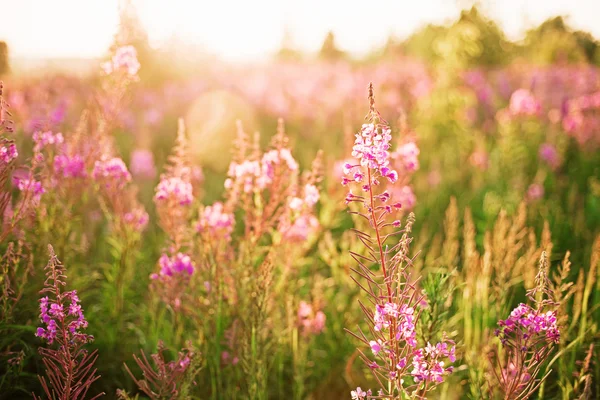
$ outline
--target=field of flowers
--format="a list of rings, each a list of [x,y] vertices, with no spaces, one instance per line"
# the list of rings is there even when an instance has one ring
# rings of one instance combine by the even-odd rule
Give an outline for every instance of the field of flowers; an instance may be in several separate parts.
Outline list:
[[[519,61],[477,68],[448,60],[434,64],[403,56],[356,64],[346,61],[280,61],[243,68],[219,63],[207,67],[201,74],[150,85],[140,78],[145,66],[132,45],[117,46],[92,76],[6,77],[0,89],[0,399],[41,398],[66,400],[103,398],[148,399],[594,399],[600,396],[600,164],[600,69],[588,63],[531,64]]]

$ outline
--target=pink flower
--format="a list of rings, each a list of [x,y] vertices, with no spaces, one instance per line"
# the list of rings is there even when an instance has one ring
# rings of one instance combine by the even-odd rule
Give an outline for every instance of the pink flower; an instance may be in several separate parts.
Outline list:
[[[217,202],[210,206],[205,207],[201,214],[200,219],[197,225],[197,232],[208,232],[213,237],[221,237],[229,240],[233,231],[235,220],[233,215],[224,212],[224,207],[221,202]]]
[[[385,126],[381,127],[381,131],[373,124],[363,124],[361,132],[356,135],[355,143],[353,147],[352,156],[358,159],[362,166],[377,170],[384,176],[388,177],[391,181],[397,179],[397,172],[388,168],[390,155],[389,151],[390,147],[391,131],[389,127]]]
[[[18,157],[18,153],[16,145],[13,143],[11,143],[7,146],[2,145],[0,148],[0,164],[5,163],[3,164],[7,164]]]
[[[96,161],[92,175],[97,180],[104,182],[109,186],[113,186],[117,188],[122,188],[125,184],[131,180],[131,176],[123,160],[117,157]]]
[[[477,150],[472,153],[469,159],[470,163],[475,167],[480,169],[481,170],[485,170],[488,168],[489,164],[489,157],[487,152],[482,150]]]
[[[160,272],[160,276],[166,276],[170,277],[181,274],[185,272],[187,275],[191,275],[195,272],[195,267],[190,257],[187,254],[179,253],[175,257],[170,257],[165,254],[163,254],[159,260]]]
[[[191,204],[193,200],[193,188],[191,184],[178,177],[172,177],[168,178],[163,178],[159,183],[156,189],[155,200],[158,202],[162,202],[171,199],[175,200],[178,204],[183,206]]]
[[[154,162],[154,158],[152,152],[148,150],[144,149],[135,149],[131,154],[131,171],[134,176],[144,178],[150,179],[156,177],[156,168]]]
[[[391,197],[393,197],[395,201],[401,204],[403,209],[407,210],[411,210],[416,204],[416,197],[411,187],[407,185],[408,186],[397,187],[393,187],[390,189],[392,193],[391,192]]]
[[[369,390],[366,392],[361,389],[361,387],[357,387],[356,390],[351,391],[352,400],[362,400],[367,399],[368,396],[371,396],[371,390]]]
[[[525,89],[519,89],[511,95],[509,104],[509,108],[510,112],[513,116],[524,115],[529,116],[538,115],[541,110],[541,105],[531,92]]]
[[[13,181],[17,188],[22,192],[32,193],[34,201],[39,201],[43,193],[45,193],[45,189],[42,186],[41,182],[37,181],[31,177],[20,177],[14,176]]]
[[[33,138],[35,145],[34,150],[38,151],[45,147],[49,145],[58,145],[63,144],[64,140],[62,133],[58,133],[54,134],[50,131],[42,132],[38,131],[33,133]]]
[[[87,172],[85,170],[85,164],[83,159],[79,155],[75,155],[71,157],[63,154],[55,156],[53,165],[55,173],[62,176],[64,178],[82,178],[87,176]]]
[[[137,58],[137,51],[133,46],[129,45],[118,48],[110,61],[105,62],[102,66],[102,68],[106,74],[112,74],[118,71],[124,72],[131,77],[135,77],[140,68],[140,64]]]
[[[543,143],[545,144],[540,145],[539,151],[539,155],[541,159],[545,162],[552,168],[557,168],[560,163],[558,153],[556,149],[553,145],[548,143]]]
[[[394,159],[398,159],[405,170],[411,172],[418,170],[419,164],[418,155],[420,154],[420,150],[414,142],[408,142],[399,147],[394,153],[393,156]]]
[[[310,207],[314,206],[318,201],[320,197],[319,191],[316,186],[315,186],[311,184],[306,184],[304,188],[304,202]]]
[[[544,188],[541,184],[535,183],[530,185],[527,191],[527,196],[529,200],[533,201],[538,200],[544,196]]]

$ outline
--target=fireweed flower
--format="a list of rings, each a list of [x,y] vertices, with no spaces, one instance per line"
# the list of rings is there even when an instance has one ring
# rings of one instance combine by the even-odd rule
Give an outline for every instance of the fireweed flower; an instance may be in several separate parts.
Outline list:
[[[102,64],[102,68],[107,75],[119,72],[124,73],[130,77],[135,77],[140,68],[140,64],[137,58],[137,51],[133,46],[129,45],[118,48],[112,58],[112,59]]]
[[[469,162],[475,167],[483,171],[487,169],[489,165],[489,157],[487,152],[483,150],[477,150],[473,152],[469,158]]]
[[[399,147],[392,155],[393,158],[398,160],[403,169],[410,172],[413,172],[419,169],[419,164],[418,155],[420,154],[420,150],[414,142],[408,142]]]
[[[144,149],[136,149],[131,154],[131,165],[130,169],[133,176],[143,178],[150,179],[156,177],[156,169],[152,152],[148,150]]]
[[[319,334],[324,330],[325,326],[326,318],[325,314],[321,311],[317,311],[315,312],[312,305],[304,301],[300,301],[297,314],[298,318],[298,324],[304,334]]]
[[[55,155],[54,160],[53,167],[56,174],[64,178],[84,178],[88,175],[85,169],[85,163],[82,157],[78,155],[69,156],[64,154],[60,154],[56,156]]]
[[[231,240],[231,234],[233,231],[235,220],[233,215],[224,211],[224,205],[220,202],[216,202],[211,206],[207,206],[201,211],[200,218],[196,227],[197,231],[202,233],[204,232],[208,233],[211,237],[221,237],[227,240]]]
[[[131,180],[131,176],[123,160],[117,157],[114,157],[103,160],[96,161],[92,174],[93,178],[102,183],[107,187],[122,188]]]
[[[408,392],[422,397],[440,383],[453,369],[445,363],[455,361],[455,347],[453,342],[445,338],[439,343],[420,348],[416,335],[420,313],[426,302],[424,295],[415,286],[416,280],[411,275],[412,259],[408,256],[410,237],[414,216],[410,214],[403,228],[397,215],[405,206],[412,207],[415,201],[412,189],[402,181],[398,181],[401,177],[390,165],[391,154],[395,155],[402,173],[414,171],[418,166],[418,147],[411,141],[394,153],[390,152],[391,130],[374,106],[372,84],[369,89],[370,112],[366,117],[368,121],[357,135],[352,155],[356,159],[344,163],[342,185],[350,188],[345,200],[347,204],[357,203],[360,211],[350,211],[367,221],[372,234],[357,230],[357,237],[369,248],[366,254],[351,253],[359,268],[353,271],[368,281],[368,285],[360,286],[375,300],[374,309],[362,308],[371,329],[352,335],[368,347],[369,351],[360,351],[361,357],[382,386],[379,395],[383,398],[396,398]],[[358,388],[350,394],[357,400],[369,395]],[[399,234],[403,234],[396,244],[386,241]],[[371,267],[378,264],[379,270],[375,273]]]
[[[183,206],[190,205],[193,201],[193,188],[190,182],[185,181],[179,177],[164,177],[159,183],[156,189],[156,193],[154,198],[156,202],[173,202]]]
[[[15,176],[13,178],[13,182],[17,188],[20,192],[28,193],[32,195],[32,199],[36,202],[40,200],[41,195],[45,193],[45,190],[40,182],[35,180],[32,176],[21,177]]]
[[[11,144],[0,146],[0,165],[3,164],[9,164],[10,162],[18,157],[18,153],[16,145],[13,143],[9,143]]]
[[[509,110],[512,116],[517,116],[522,115],[527,116],[531,116],[538,115],[541,111],[541,105],[531,92],[525,89],[517,89],[511,96],[509,103]]]
[[[493,370],[500,390],[504,393],[505,398],[528,398],[548,375],[538,379],[537,375],[541,366],[549,356],[554,346],[560,342],[560,331],[558,326],[556,309],[557,305],[553,300],[554,294],[550,288],[550,282],[547,275],[548,265],[546,253],[542,252],[539,269],[535,279],[536,286],[532,289],[527,291],[527,297],[535,304],[532,306],[521,302],[510,314],[507,319],[498,321],[498,327],[495,331],[495,335],[499,338],[503,349],[502,357],[496,356],[496,366]]]
[[[188,255],[182,253],[178,253],[176,256],[170,257],[165,254],[163,254],[159,260],[160,271],[158,276],[155,274],[153,274],[152,279],[156,279],[160,276],[165,277],[171,277],[183,274],[191,275],[195,272],[195,267],[191,259]]]
[[[37,130],[33,135],[33,139],[35,144],[34,147],[34,151],[39,151],[45,147],[51,145],[60,145],[64,143],[64,138],[62,133],[58,133],[54,134],[54,133],[50,131],[46,131],[42,132]]]
[[[537,183],[532,183],[529,187],[527,191],[527,198],[531,201],[535,201],[541,199],[544,195],[544,188],[541,184]]]
[[[558,153],[555,147],[551,144],[547,143],[543,143],[539,149],[539,155],[542,160],[549,165],[553,169],[559,166],[560,162]]]
[[[149,221],[149,217],[147,212],[145,211],[143,207],[139,207],[130,212],[126,212],[123,217],[123,221],[128,225],[135,231],[140,232],[144,230],[147,225]]]
[[[365,400],[369,398],[372,394],[371,390],[365,391],[362,390],[361,387],[357,387],[356,390],[351,391],[352,400]]]
[[[46,277],[44,288],[40,293],[44,295],[40,300],[40,318],[42,326],[37,328],[35,335],[45,341],[49,345],[56,343],[55,349],[49,346],[39,348],[48,379],[40,376],[40,382],[47,398],[70,398],[81,389],[85,394],[93,382],[99,378],[93,366],[96,359],[96,350],[89,352],[84,349],[84,345],[94,340],[94,337],[83,332],[88,326],[79,298],[76,290],[63,292],[62,288],[66,285],[65,269],[56,256],[51,246],[49,246],[50,260],[45,269]],[[92,398],[99,398],[101,394]]]

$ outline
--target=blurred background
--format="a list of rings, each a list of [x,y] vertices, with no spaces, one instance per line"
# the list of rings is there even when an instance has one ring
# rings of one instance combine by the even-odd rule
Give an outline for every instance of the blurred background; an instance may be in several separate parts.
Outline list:
[[[306,170],[319,150],[323,150],[324,178],[320,203],[315,210],[320,229],[306,241],[303,256],[295,259],[302,295],[308,299],[312,280],[317,280],[327,328],[313,340],[306,376],[298,379],[298,398],[341,398],[366,379],[356,360],[355,345],[342,327],[355,326],[362,317],[357,306],[358,291],[349,278],[349,227],[353,226],[342,202],[347,192],[340,184],[339,164],[350,155],[353,141],[368,111],[367,86],[373,81],[376,107],[392,126],[395,148],[415,143],[418,158],[401,190],[403,209],[416,212],[415,248],[424,250],[417,267],[425,271],[452,271],[459,275],[456,294],[448,297],[448,328],[459,341],[464,337],[464,359],[484,372],[483,354],[497,320],[524,298],[525,289],[531,287],[541,250],[548,250],[554,270],[569,250],[573,267],[564,279],[576,282],[575,300],[569,302],[565,314],[576,315],[560,349],[567,355],[554,370],[545,390],[550,398],[573,398],[577,386],[571,383],[591,343],[599,343],[600,268],[596,268],[600,246],[600,0],[405,1],[375,0],[367,2],[335,0],[274,1],[102,0],[0,0],[0,77],[14,122],[14,140],[19,150],[17,168],[31,160],[38,131],[63,132],[66,142],[79,143],[96,128],[81,116],[102,90],[112,78],[99,67],[123,46],[133,45],[142,68],[121,93],[107,93],[119,99],[119,110],[104,108],[115,143],[113,155],[123,159],[132,174],[137,197],[150,216],[135,262],[136,273],[128,299],[134,305],[122,326],[98,339],[103,390],[113,394],[117,387],[135,387],[118,367],[142,346],[153,351],[158,338],[180,349],[183,340],[153,331],[136,305],[144,303],[150,278],[166,239],[158,225],[152,196],[176,141],[177,119],[183,116],[200,189],[199,201],[206,205],[221,200],[238,119],[247,133],[261,132],[260,141],[264,149],[282,117],[293,155]],[[60,258],[84,271],[72,274],[74,283],[92,304],[103,293],[102,274],[88,275],[90,260],[109,260],[108,223],[96,222],[99,234],[80,246],[53,225],[44,225],[39,243],[64,243]],[[441,398],[463,398],[481,388],[482,377],[461,366]],[[281,347],[280,375],[270,398],[289,398],[294,374],[287,347]],[[488,272],[495,292],[477,301],[461,293],[481,293],[473,250],[501,272]],[[20,316],[25,326],[36,320],[37,288],[32,286],[28,310]],[[104,317],[106,306],[90,308],[90,329],[106,329]],[[483,317],[468,307],[480,300],[499,309]],[[24,387],[37,385],[34,366],[28,363]],[[506,278],[506,289],[496,284],[495,273]],[[67,209],[56,225],[76,214]],[[30,348],[38,345],[29,334]]]

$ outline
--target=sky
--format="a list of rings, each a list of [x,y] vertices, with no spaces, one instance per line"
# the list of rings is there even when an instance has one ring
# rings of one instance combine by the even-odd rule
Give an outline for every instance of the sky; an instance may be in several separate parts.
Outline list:
[[[199,46],[226,59],[245,60],[266,56],[280,47],[284,30],[291,35],[295,47],[307,51],[319,50],[327,31],[334,31],[339,47],[354,54],[363,54],[384,43],[391,33],[402,39],[426,23],[442,23],[457,18],[462,7],[473,3],[467,0],[196,0],[133,0],[141,20],[149,34],[152,45],[159,46],[172,39]],[[118,0],[0,0],[0,39],[8,42],[12,57],[72,57],[81,58],[100,57],[106,53],[118,25]],[[570,23],[577,28],[587,30],[600,39],[600,25],[596,22],[600,14],[600,0],[481,0],[484,10],[498,21],[512,39],[518,39],[526,29],[540,23],[550,16],[568,15]]]

